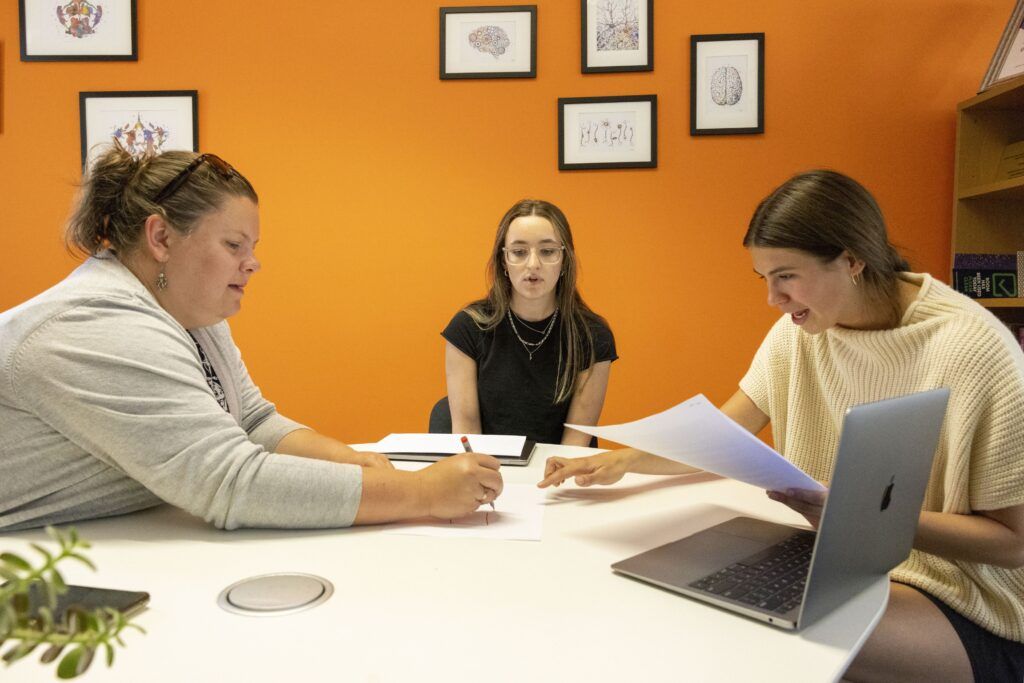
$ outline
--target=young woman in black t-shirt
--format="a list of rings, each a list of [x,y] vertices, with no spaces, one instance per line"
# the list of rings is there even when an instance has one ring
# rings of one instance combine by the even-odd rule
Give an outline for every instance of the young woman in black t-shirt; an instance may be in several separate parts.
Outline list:
[[[577,262],[568,221],[556,205],[540,200],[523,200],[515,204],[501,220],[488,266],[489,294],[457,313],[442,333],[446,340],[446,374],[453,433],[520,434],[541,442],[588,446],[591,437],[564,427],[563,423],[596,424],[603,405],[611,362],[617,358],[613,335],[606,322],[586,305],[576,288]]]

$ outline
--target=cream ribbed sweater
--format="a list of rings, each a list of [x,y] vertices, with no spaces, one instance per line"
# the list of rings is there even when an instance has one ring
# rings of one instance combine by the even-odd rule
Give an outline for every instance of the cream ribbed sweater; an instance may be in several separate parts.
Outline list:
[[[1024,354],[1005,326],[984,308],[928,275],[906,273],[903,278],[921,288],[897,329],[866,332],[835,327],[815,336],[801,331],[786,315],[775,324],[764,341],[739,386],[771,420],[776,449],[817,480],[829,480],[844,412],[853,405],[945,386],[952,392],[923,506],[924,510],[963,514],[1024,504]],[[1024,643],[1024,569],[1007,570],[993,566],[945,559],[915,550],[892,574],[892,579],[922,588],[979,625],[1006,638]]]

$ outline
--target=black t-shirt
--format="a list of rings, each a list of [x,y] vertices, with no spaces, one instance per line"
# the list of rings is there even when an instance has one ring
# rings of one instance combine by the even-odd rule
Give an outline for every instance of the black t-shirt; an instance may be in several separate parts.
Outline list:
[[[482,432],[486,434],[505,434],[524,435],[533,441],[560,444],[571,399],[558,404],[553,404],[559,364],[559,350],[562,345],[561,320],[557,320],[548,339],[534,351],[532,359],[513,331],[506,316],[497,327],[490,331],[482,331],[465,311],[459,311],[441,334],[445,339],[477,363],[477,386]],[[595,362],[617,360],[613,334],[607,326],[594,320],[589,326],[594,342]],[[516,329],[524,341],[535,343],[542,339],[550,318],[521,324],[515,320]]]

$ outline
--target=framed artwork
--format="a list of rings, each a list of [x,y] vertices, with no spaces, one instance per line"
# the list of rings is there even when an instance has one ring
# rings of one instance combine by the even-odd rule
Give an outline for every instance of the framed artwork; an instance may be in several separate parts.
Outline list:
[[[138,61],[136,0],[19,0],[21,51],[21,61]]]
[[[653,0],[581,0],[581,69],[583,73],[653,71]]]
[[[1018,0],[1007,24],[978,91],[983,91],[995,84],[1014,77],[1024,73],[1024,0]]]
[[[106,145],[115,141],[136,157],[172,150],[198,151],[198,93],[194,90],[182,91],[125,91],[83,92],[79,93],[82,167],[98,153],[102,153]]]
[[[440,7],[440,79],[509,78],[536,78],[536,51],[537,5],[484,7]]]
[[[692,135],[756,134],[764,132],[764,33],[691,35],[691,50],[690,118]]]
[[[558,120],[559,170],[642,168],[657,168],[657,95],[652,95],[602,97],[558,98]]]

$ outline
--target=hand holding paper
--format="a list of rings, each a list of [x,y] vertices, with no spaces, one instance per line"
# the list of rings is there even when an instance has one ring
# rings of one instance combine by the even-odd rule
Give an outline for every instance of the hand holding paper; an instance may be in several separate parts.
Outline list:
[[[713,406],[704,395],[698,395],[668,410],[633,422],[602,427],[567,424],[570,428],[714,473],[770,490],[804,489],[824,492],[824,487]]]

